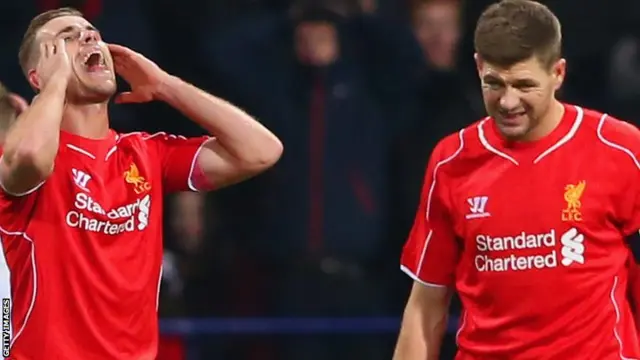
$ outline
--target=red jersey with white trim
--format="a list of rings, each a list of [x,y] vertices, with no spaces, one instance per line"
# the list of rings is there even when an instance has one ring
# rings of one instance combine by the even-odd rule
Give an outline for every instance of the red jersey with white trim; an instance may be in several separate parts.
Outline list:
[[[488,118],[442,140],[434,150],[426,172],[420,207],[402,256],[402,269],[415,280],[429,286],[455,287],[461,298],[464,310],[458,335],[459,350],[456,360],[521,359],[604,360],[640,358],[638,339],[626,294],[628,277],[627,264],[630,252],[623,239],[640,228],[640,163],[640,131],[634,126],[593,111],[565,104],[565,113],[559,126],[545,138],[531,143],[509,143],[500,137],[492,119]]]
[[[118,134],[112,131],[106,139],[92,140],[62,132],[53,173],[39,188],[24,196],[0,195],[0,229],[4,249],[11,276],[13,300],[12,317],[13,335],[10,359],[21,360],[57,359],[72,360],[153,360],[156,356],[158,331],[157,306],[162,260],[162,235],[163,195],[169,192],[193,190],[190,180],[198,151],[206,138],[187,139],[163,134],[150,135],[142,133]]]

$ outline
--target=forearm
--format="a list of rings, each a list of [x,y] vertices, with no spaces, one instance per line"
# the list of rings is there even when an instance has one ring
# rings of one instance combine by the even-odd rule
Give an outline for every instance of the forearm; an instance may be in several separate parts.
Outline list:
[[[282,150],[282,145],[276,136],[245,112],[237,107],[224,100],[209,94],[175,77],[171,77],[164,85],[159,95],[160,100],[164,101],[207,130],[232,157],[243,163],[252,164],[272,163],[274,158],[278,159]]]
[[[445,313],[435,319],[421,318],[410,312],[406,312],[404,317],[402,327],[394,355],[393,360],[438,360],[441,346],[447,323],[447,317]]]
[[[29,168],[34,172],[46,177],[51,170],[58,150],[60,128],[65,99],[65,94],[67,85],[66,81],[51,81],[42,91],[33,103],[19,118],[6,135],[3,156],[3,160],[9,169]]]

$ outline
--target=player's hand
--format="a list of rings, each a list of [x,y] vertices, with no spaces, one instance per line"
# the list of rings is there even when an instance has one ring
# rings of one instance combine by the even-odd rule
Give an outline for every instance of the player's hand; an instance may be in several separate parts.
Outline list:
[[[131,87],[131,91],[119,94],[115,99],[116,103],[141,103],[155,100],[162,86],[170,76],[153,62],[142,55],[126,47],[113,44],[108,44],[109,49],[113,58],[116,73],[122,77]]]
[[[72,74],[72,68],[70,60],[66,50],[66,45],[63,39],[56,39],[54,40],[42,42],[40,46],[40,56],[39,61],[36,67],[36,72],[38,79],[40,90],[44,89],[51,80],[68,82]]]

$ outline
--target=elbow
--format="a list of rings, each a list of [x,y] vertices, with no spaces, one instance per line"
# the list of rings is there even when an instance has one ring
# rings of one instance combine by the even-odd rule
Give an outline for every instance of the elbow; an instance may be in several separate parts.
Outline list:
[[[31,148],[18,148],[13,151],[13,155],[11,157],[11,167],[18,169],[23,169],[26,173],[30,173],[35,178],[42,180],[46,179],[53,172],[53,157],[50,159],[42,154],[42,152]]]
[[[248,161],[244,161],[247,165],[251,172],[258,173],[265,171],[274,166],[278,162],[281,157],[283,153],[284,148],[282,143],[277,137],[273,136],[274,137],[262,146],[260,151],[251,159]]]

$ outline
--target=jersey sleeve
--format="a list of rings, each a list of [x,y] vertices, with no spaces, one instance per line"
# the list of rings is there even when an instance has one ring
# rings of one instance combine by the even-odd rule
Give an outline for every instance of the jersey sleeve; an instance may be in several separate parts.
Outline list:
[[[23,233],[27,226],[39,195],[39,191],[33,191],[29,193],[18,196],[11,195],[2,190],[0,193],[0,238],[4,235],[14,235]]]
[[[147,139],[155,143],[157,150],[161,167],[164,192],[169,193],[183,191],[198,191],[193,181],[194,174],[197,169],[196,159],[204,143],[212,137],[205,136],[189,138],[161,133],[152,135]]]
[[[620,179],[625,183],[618,183],[620,187],[626,189],[616,203],[618,218],[623,234],[628,237],[636,234],[640,229],[640,130],[632,124],[615,119],[605,115],[601,121],[599,128],[599,134],[601,139],[617,156],[612,159],[617,169],[617,174],[611,177]]]
[[[453,159],[456,154],[452,151],[447,158],[441,142],[433,152],[426,171],[418,210],[411,231],[404,247],[401,259],[401,269],[413,279],[425,285],[453,287],[455,270],[458,260],[458,244],[452,224],[448,202],[448,186],[446,177],[442,170],[442,166]]]

